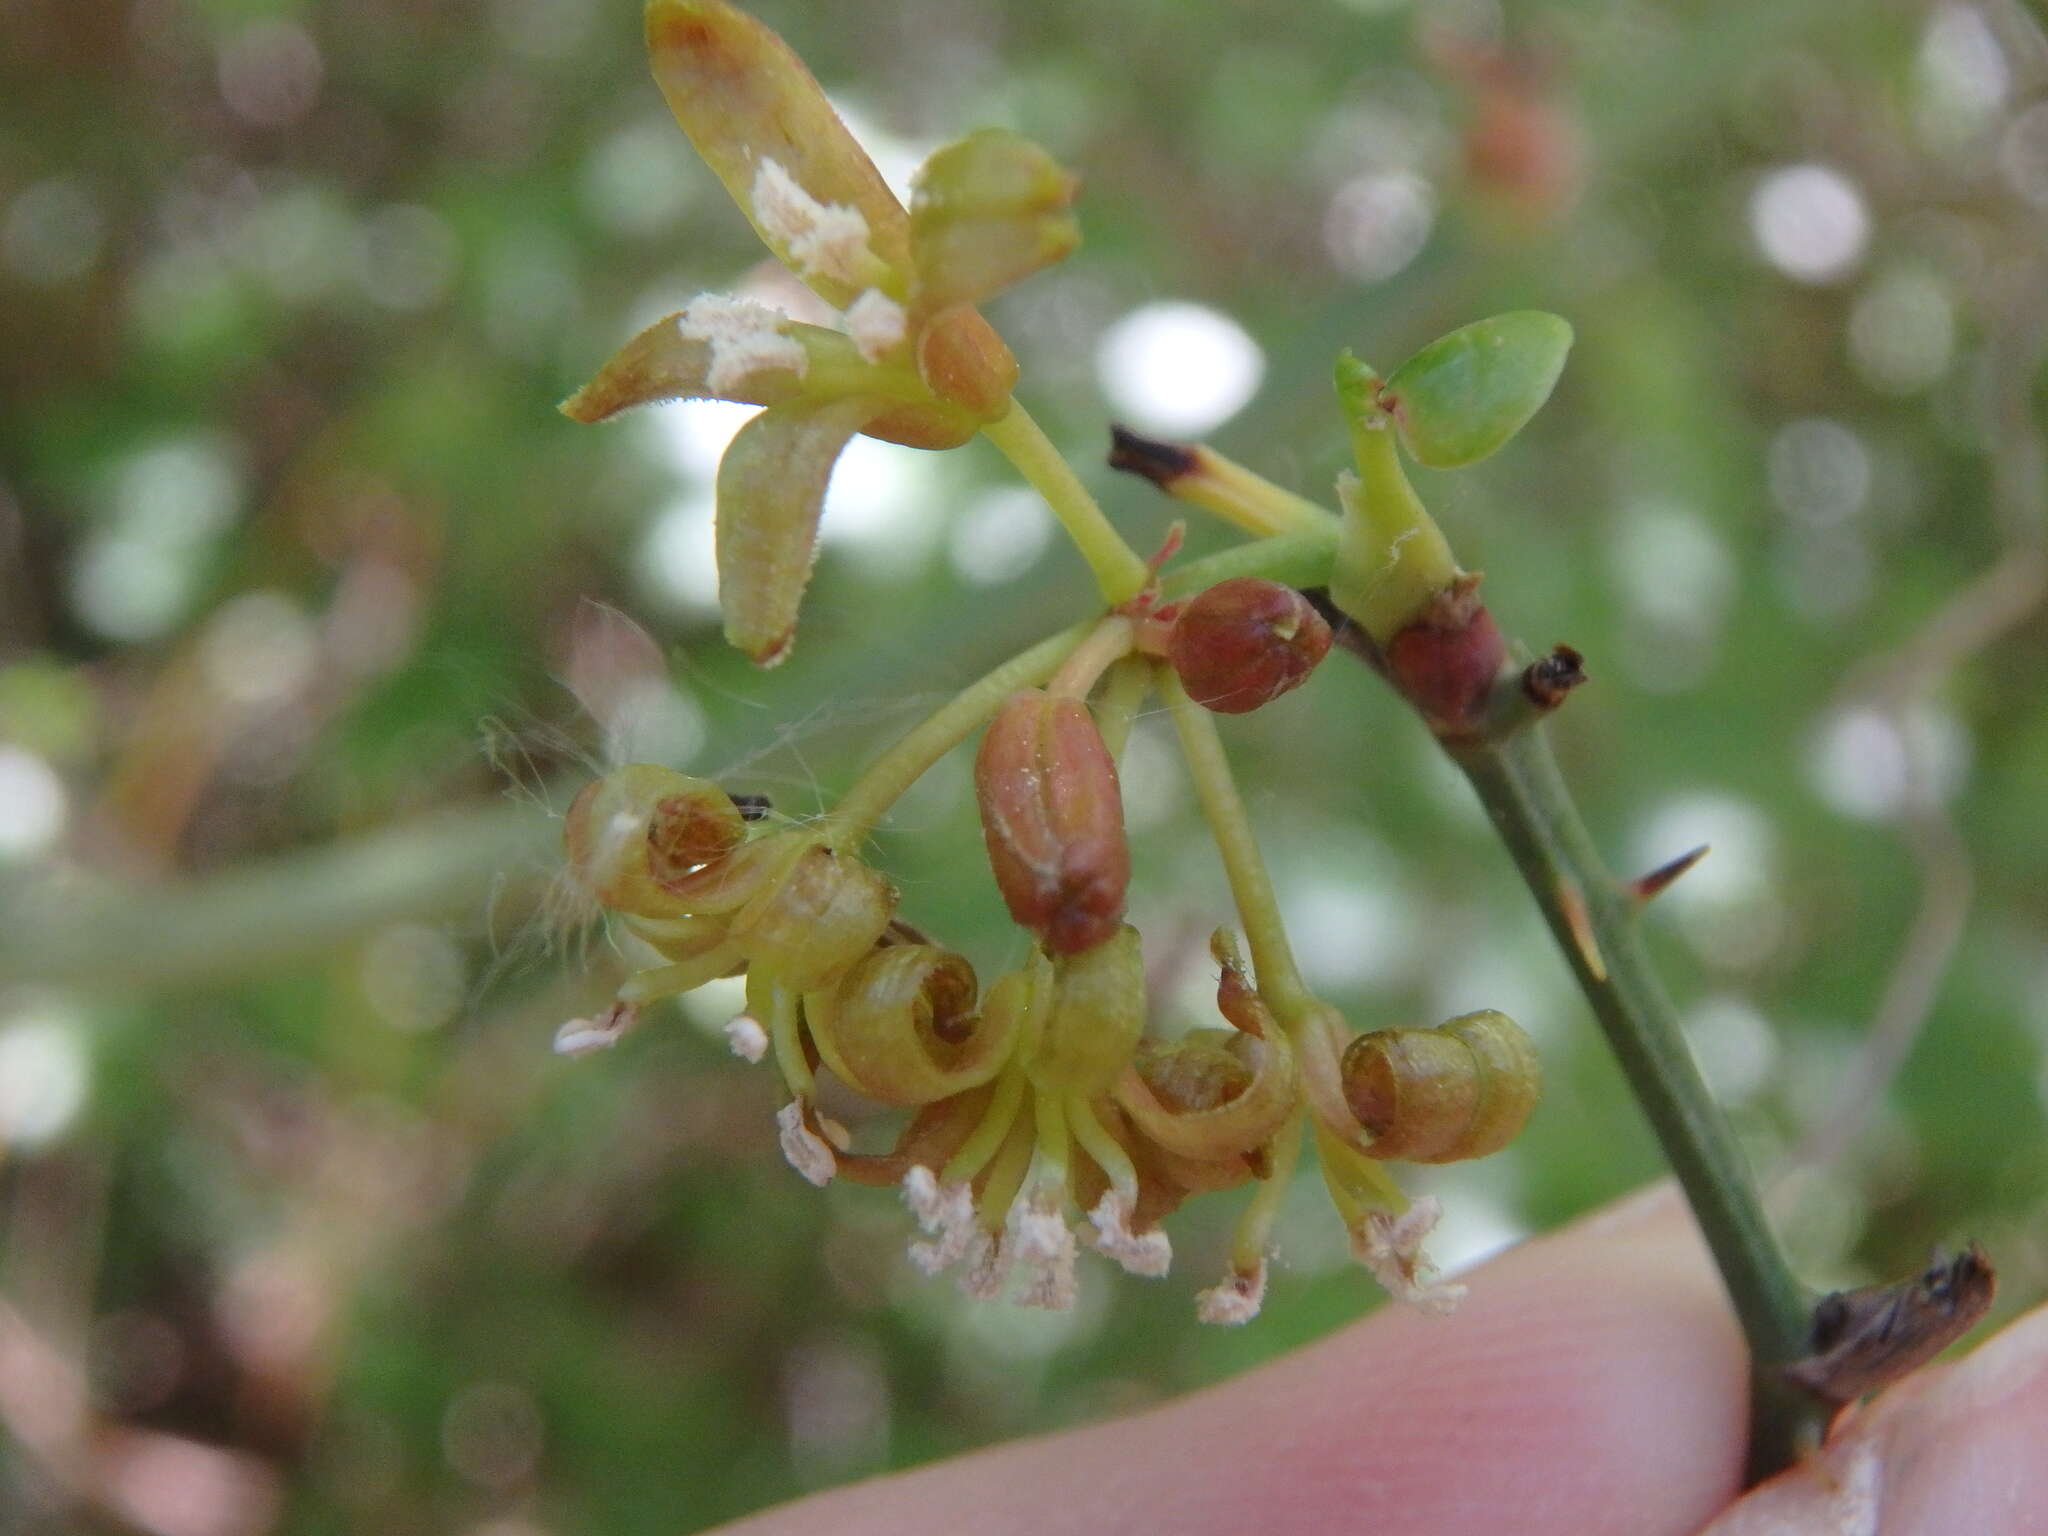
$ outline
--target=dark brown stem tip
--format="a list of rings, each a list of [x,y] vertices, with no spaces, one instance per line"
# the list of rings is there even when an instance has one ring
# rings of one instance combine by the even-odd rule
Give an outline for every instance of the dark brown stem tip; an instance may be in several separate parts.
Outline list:
[[[1639,904],[1646,903],[1661,894],[1705,857],[1710,851],[1710,845],[1702,844],[1656,868],[1628,884],[1629,895]]]
[[[1146,438],[1120,425],[1111,424],[1112,446],[1107,462],[1112,468],[1142,476],[1164,490],[1170,490],[1173,482],[1195,471],[1197,464],[1196,452],[1187,446]]]
[[[1814,1309],[1810,1355],[1786,1368],[1786,1377],[1827,1401],[1842,1406],[1878,1390],[1923,1365],[1970,1330],[1989,1308],[1995,1291],[1995,1272],[1984,1250],[1973,1242],[1951,1260],[1937,1251],[1927,1271],[1912,1280],[1829,1294]]]
[[[1569,645],[1559,644],[1547,655],[1530,664],[1522,673],[1522,687],[1526,695],[1538,708],[1547,712],[1558,707],[1569,693],[1587,681],[1582,654]]]

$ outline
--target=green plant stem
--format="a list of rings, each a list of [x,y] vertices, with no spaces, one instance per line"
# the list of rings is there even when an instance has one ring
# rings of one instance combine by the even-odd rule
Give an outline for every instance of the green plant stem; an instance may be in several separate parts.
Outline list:
[[[940,758],[980,726],[1017,690],[1045,685],[1084,644],[1106,630],[1101,619],[1083,620],[1030,647],[986,674],[893,744],[866,769],[830,814],[826,836],[831,846],[845,850],[860,846],[896,799]],[[1336,540],[1334,531],[1262,541],[1187,564],[1161,585],[1168,598],[1200,589],[1231,576],[1255,573],[1312,584],[1321,580]]]
[[[100,993],[212,984],[278,969],[344,947],[396,921],[482,920],[486,897],[507,916],[524,915],[560,870],[558,820],[541,802],[504,802],[440,812],[332,846],[281,856],[206,878],[135,884],[75,895],[42,891],[31,905],[24,893],[0,911],[0,982],[62,986]]]
[[[1253,962],[1258,989],[1282,1024],[1295,1033],[1315,1001],[1297,969],[1273,889],[1211,713],[1193,702],[1173,668],[1160,663],[1154,667],[1154,685],[1173,720],[1205,820],[1222,860]]]
[[[983,428],[983,433],[1046,501],[1090,567],[1106,606],[1114,607],[1135,597],[1151,580],[1152,570],[1119,534],[1068,463],[1020,403],[1013,401],[1006,415]]]
[[[1472,785],[1546,918],[1692,1206],[1750,1346],[1752,1361],[1748,1478],[1753,1484],[1791,1465],[1817,1445],[1828,1415],[1821,1404],[1783,1378],[1782,1367],[1808,1353],[1812,1297],[1790,1269],[1766,1221],[1744,1158],[1693,1062],[1673,1009],[1635,928],[1635,905],[1602,863],[1557,768],[1542,727],[1533,725],[1504,742],[1445,746]]]
[[[1097,620],[1084,620],[1047,638],[993,669],[907,733],[875,760],[835,806],[826,823],[828,845],[842,850],[856,848],[869,837],[880,818],[904,791],[952,748],[987,721],[1005,701],[1017,691],[1043,685],[1075,649],[1097,631]]]

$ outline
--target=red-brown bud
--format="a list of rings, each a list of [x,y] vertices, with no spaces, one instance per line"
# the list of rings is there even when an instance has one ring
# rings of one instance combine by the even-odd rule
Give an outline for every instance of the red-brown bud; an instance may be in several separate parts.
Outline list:
[[[1398,631],[1385,646],[1385,662],[1390,679],[1439,735],[1466,735],[1481,728],[1488,695],[1506,659],[1506,643],[1485,605],[1477,598],[1477,576],[1468,576],[1437,596],[1418,619]]]
[[[1117,771],[1085,702],[1032,690],[1013,695],[990,722],[976,760],[975,783],[989,859],[999,889],[1015,922],[1038,935],[1054,953],[1075,954],[1092,948],[1118,933],[1130,871]]]
[[[1300,685],[1328,651],[1332,637],[1328,624],[1301,593],[1278,582],[1254,577],[1230,578],[1202,592],[1185,604],[1171,632],[1167,655],[1193,700],[1214,711],[1231,714],[1249,712]]]

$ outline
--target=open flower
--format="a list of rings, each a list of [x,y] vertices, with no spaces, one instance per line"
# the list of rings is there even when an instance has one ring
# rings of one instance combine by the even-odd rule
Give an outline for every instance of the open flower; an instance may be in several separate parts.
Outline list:
[[[561,407],[573,420],[596,422],[634,405],[681,398],[722,399],[767,407],[732,441],[717,476],[717,562],[727,638],[759,664],[772,665],[787,656],[813,558],[819,513],[832,466],[857,432],[927,450],[957,446],[1006,413],[1018,368],[1008,348],[973,306],[1072,251],[1080,237],[1069,208],[1077,183],[1036,146],[1006,130],[983,130],[934,153],[918,174],[911,208],[898,202],[803,65],[771,30],[722,0],[651,0],[645,15],[654,75],[678,121],[776,257],[841,317],[841,330],[804,324],[744,299],[705,294],[636,335]]]

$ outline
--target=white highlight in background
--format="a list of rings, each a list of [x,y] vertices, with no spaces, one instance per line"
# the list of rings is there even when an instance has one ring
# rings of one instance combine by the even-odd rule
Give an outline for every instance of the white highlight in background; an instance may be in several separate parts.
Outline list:
[[[1856,185],[1841,172],[1820,164],[1804,163],[1771,171],[1758,182],[1749,202],[1749,218],[1753,235],[1766,259],[1787,275],[1806,284],[1827,284],[1845,275],[1860,261],[1869,237],[1870,223],[1864,200]]]
[[[1124,316],[1104,333],[1096,352],[1097,377],[1114,409],[1139,429],[1187,437],[1205,434],[1235,415],[1254,395],[1263,377],[1265,358],[1254,339],[1229,316],[1205,306],[1179,300],[1146,304]]]

